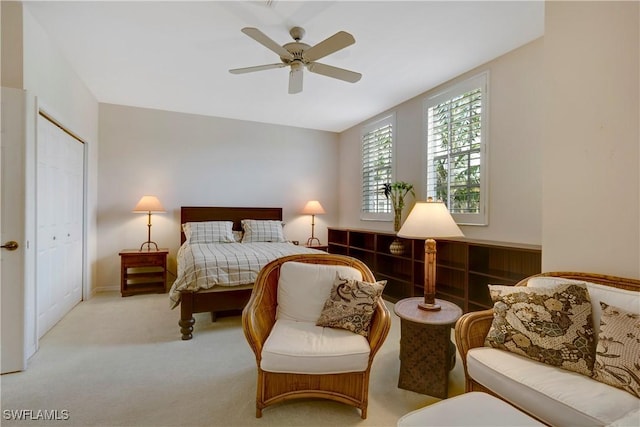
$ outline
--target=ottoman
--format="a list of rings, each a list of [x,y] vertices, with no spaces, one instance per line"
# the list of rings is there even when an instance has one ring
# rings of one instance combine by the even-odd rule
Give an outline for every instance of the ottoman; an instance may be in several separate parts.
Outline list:
[[[471,392],[450,398],[420,409],[411,412],[401,417],[398,421],[397,426],[402,427],[449,426],[492,426],[497,427],[502,426],[506,427],[521,426],[545,426],[543,424],[503,401],[488,394],[480,392]]]

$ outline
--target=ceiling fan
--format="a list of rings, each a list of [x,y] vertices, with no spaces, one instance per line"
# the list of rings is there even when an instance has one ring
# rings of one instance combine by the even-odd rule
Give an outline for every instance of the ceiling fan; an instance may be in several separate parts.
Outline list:
[[[240,74],[289,66],[291,68],[289,78],[289,93],[294,94],[302,91],[303,81],[303,70],[305,66],[311,72],[352,83],[359,81],[363,75],[356,72],[316,62],[315,61],[355,43],[354,37],[349,33],[341,31],[313,46],[300,42],[306,31],[300,27],[292,27],[289,33],[295,41],[281,46],[256,28],[244,27],[241,31],[261,44],[279,55],[282,62],[257,66],[233,69],[229,70],[231,74]]]

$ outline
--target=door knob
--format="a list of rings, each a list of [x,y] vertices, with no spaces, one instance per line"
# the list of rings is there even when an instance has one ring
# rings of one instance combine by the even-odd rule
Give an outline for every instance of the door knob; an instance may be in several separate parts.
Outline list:
[[[6,250],[12,251],[16,250],[19,246],[17,242],[15,241],[8,241],[8,242],[1,246],[0,247],[1,248],[8,249]]]

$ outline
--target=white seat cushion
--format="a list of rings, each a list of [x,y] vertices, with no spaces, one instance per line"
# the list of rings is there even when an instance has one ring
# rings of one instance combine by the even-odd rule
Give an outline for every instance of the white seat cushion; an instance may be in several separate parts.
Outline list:
[[[468,374],[476,381],[494,392],[517,407],[551,425],[563,425],[598,426],[610,424],[639,406],[640,400],[627,392],[596,381],[587,376],[548,365],[502,350],[485,347],[470,349],[467,355]]]
[[[543,424],[516,409],[512,406],[503,401],[488,394],[479,392],[470,392],[447,399],[409,413],[400,418],[397,425],[399,427],[448,426],[489,426],[494,427],[503,426],[507,427],[520,426],[544,426]]]
[[[338,272],[343,279],[350,279],[363,280],[360,271],[352,267],[303,263],[297,262],[285,262],[280,269],[277,296],[278,304],[276,318],[298,321],[316,323],[321,314],[325,302],[329,296]]]
[[[640,426],[640,408],[635,409],[622,417],[611,424],[607,425],[607,427],[635,427]]]
[[[365,371],[368,366],[370,347],[366,338],[360,335],[346,330],[321,327],[309,322],[298,322],[285,319],[278,319],[275,323],[273,328],[262,349],[262,358],[260,366],[264,371],[290,373],[315,374],[328,374]]]

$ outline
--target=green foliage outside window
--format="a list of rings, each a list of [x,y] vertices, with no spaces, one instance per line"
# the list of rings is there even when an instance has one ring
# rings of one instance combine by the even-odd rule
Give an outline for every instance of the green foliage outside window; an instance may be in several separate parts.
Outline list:
[[[429,108],[429,144],[432,155],[430,159],[431,176],[429,190],[437,200],[445,201],[451,213],[478,213],[480,206],[480,185],[482,93],[480,89],[476,89]]]

